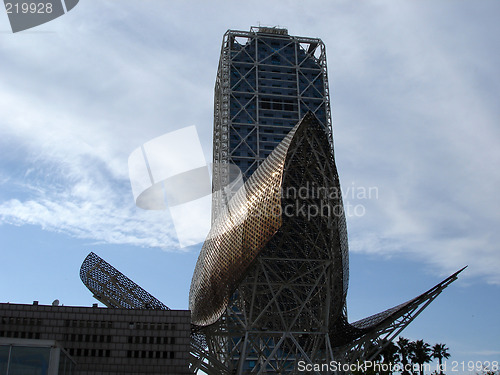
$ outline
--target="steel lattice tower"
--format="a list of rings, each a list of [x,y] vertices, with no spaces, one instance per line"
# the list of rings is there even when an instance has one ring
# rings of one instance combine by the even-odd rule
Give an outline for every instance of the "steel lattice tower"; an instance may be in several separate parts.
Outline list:
[[[224,189],[231,181],[228,165],[235,165],[242,171],[244,182],[249,177],[307,112],[312,112],[328,133],[333,146],[325,46],[320,39],[290,36],[286,29],[254,27],[249,32],[229,30],[224,34],[215,87],[213,147],[213,185],[214,197],[212,219],[220,214],[221,206],[225,205],[230,197],[224,195]]]
[[[325,46],[319,39],[290,36],[286,29],[258,27],[247,32],[230,30],[224,35],[215,89],[213,150],[214,154],[212,228],[203,246],[194,272],[190,293],[193,329],[192,352],[192,371],[202,370],[208,374],[299,373],[298,362],[327,364],[333,361],[352,362],[371,359],[382,350],[380,343],[394,338],[457,277],[459,271],[421,295],[398,306],[354,323],[348,323],[346,301],[349,268],[346,225],[338,176],[334,158]],[[231,165],[241,169],[244,185],[233,191],[234,170]],[[298,204],[315,209],[316,214],[306,216]],[[289,193],[302,188],[304,194],[299,197]]]

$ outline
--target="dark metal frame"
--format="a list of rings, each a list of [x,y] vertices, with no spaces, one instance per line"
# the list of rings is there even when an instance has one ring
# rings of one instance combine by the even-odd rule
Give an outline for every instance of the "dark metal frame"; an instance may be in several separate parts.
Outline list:
[[[213,187],[214,197],[212,211],[213,222],[231,197],[224,196],[224,187],[230,183],[229,164],[240,166],[245,181],[270,153],[265,144],[263,133],[267,128],[276,130],[272,138],[284,138],[283,130],[288,133],[307,112],[313,112],[329,135],[329,140],[333,148],[333,142],[325,45],[320,39],[290,36],[287,29],[260,27],[252,27],[250,31],[229,30],[224,34],[215,87],[213,149]],[[263,110],[262,103],[265,99],[272,100],[285,100],[291,103],[294,109],[290,111]],[[273,120],[280,120],[281,125],[266,124],[270,114]],[[231,137],[235,137],[239,140],[237,144],[231,146]],[[243,166],[239,163],[245,160],[252,164]],[[277,145],[280,141],[271,141],[267,145]],[[253,136],[255,143],[252,147],[248,146]],[[244,127],[245,132],[238,131],[239,126]],[[279,59],[277,65],[273,58]],[[288,88],[288,82],[294,86]],[[276,48],[273,43],[280,44]]]
[[[313,115],[309,113],[288,135],[250,178],[229,204],[230,208],[215,222],[208,240],[203,246],[193,277],[190,295],[190,305],[198,339],[192,346],[192,370],[203,369],[207,374],[298,373],[297,363],[300,359],[307,363],[354,362],[373,358],[373,351],[365,350],[380,344],[381,337],[391,341],[450,284],[456,279],[461,270],[418,297],[391,309],[351,324],[347,322],[346,303],[348,273],[347,236],[343,211],[329,211],[331,215],[303,218],[298,211],[269,220],[272,209],[279,205],[283,214],[286,205],[295,203],[296,197],[276,196],[277,191],[285,192],[290,187],[315,186],[340,192],[337,172],[327,134]],[[310,190],[306,196],[299,199],[301,205],[342,208],[341,196],[322,196]],[[258,242],[244,236],[259,234],[267,234]],[[254,220],[257,213],[260,218],[265,220]]]
[[[193,351],[195,368],[215,368],[211,373],[220,373],[222,367],[230,373],[261,372],[292,372],[298,359],[316,362],[333,360],[330,338],[330,332],[346,321],[345,310],[348,276],[347,234],[338,177],[333,158],[333,153],[328,135],[313,114],[309,113],[286,137],[234,197],[238,203],[216,221],[208,240],[202,249],[193,278],[190,301],[194,324],[207,326],[199,331],[205,336],[207,344],[203,349],[196,345]],[[289,187],[301,187],[309,190],[299,204],[304,207],[321,207],[325,212],[314,217],[305,217],[295,208],[296,198],[285,195]],[[252,249],[247,246],[257,234],[269,234]],[[315,187],[338,192],[335,196],[318,194]],[[282,214],[266,221],[276,205]],[[244,212],[248,216],[237,218],[234,213]],[[226,298],[214,298],[214,294],[222,292]],[[232,228],[226,228],[233,222],[242,223]],[[228,271],[223,268],[227,263]]]
[[[93,294],[95,298],[108,307],[113,308],[142,309],[151,309],[170,310],[167,306],[120,272],[115,268],[94,253],[92,251],[85,259],[80,269],[80,277],[82,281]]]

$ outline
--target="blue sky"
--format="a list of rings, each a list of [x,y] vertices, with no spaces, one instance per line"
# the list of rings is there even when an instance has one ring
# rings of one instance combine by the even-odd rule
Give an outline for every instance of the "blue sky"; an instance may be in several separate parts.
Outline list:
[[[213,115],[213,89],[223,33],[228,29],[248,30],[254,24],[287,26],[291,35],[321,37],[327,47],[336,159],[343,190],[376,187],[377,194],[367,199],[346,194],[345,201],[361,210],[347,218],[351,259],[348,305],[350,320],[357,320],[410,299],[465,265],[470,268],[402,333],[412,339],[447,343],[454,361],[500,360],[498,312],[500,308],[500,221],[498,196],[500,155],[500,73],[500,24],[500,3],[493,1],[314,1],[211,1],[83,1],[68,14],[34,29],[12,35],[5,12],[0,12],[0,242],[2,258],[0,277],[0,301],[5,302],[50,304],[56,298],[66,305],[91,305],[94,301],[79,279],[79,267],[88,252],[94,251],[172,308],[187,309],[188,289],[200,246],[179,249],[168,213],[141,210],[135,207],[128,177],[127,159],[131,152],[145,142],[170,131],[195,124],[207,159],[211,160],[211,138]]]

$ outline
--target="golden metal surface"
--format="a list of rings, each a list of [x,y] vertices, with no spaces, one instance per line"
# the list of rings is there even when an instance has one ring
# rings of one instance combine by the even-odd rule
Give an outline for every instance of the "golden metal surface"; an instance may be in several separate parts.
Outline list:
[[[279,209],[281,205],[281,190],[284,164],[288,147],[297,127],[295,127],[256,171],[230,201],[223,213],[216,218],[208,237],[201,250],[194,273],[190,291],[190,308],[192,312],[192,323],[199,325],[207,325],[216,321],[223,313],[228,303],[230,296],[247,269],[259,252],[276,232],[282,224],[282,218]]]
[[[216,218],[206,241],[201,250],[192,280],[189,300],[193,324],[205,326],[214,323],[223,313],[228,305],[231,294],[233,293],[251,265],[265,246],[283,224],[282,194],[286,159],[290,157],[289,148],[299,127],[308,127],[313,117],[312,113],[296,125],[236,194],[220,216]],[[332,156],[325,158],[333,163],[333,153],[328,142],[328,135],[325,131],[326,153]],[[330,249],[338,249],[337,245],[331,244]],[[337,265],[342,270],[344,265]],[[347,255],[347,250],[341,252]],[[341,288],[346,287],[347,281]]]

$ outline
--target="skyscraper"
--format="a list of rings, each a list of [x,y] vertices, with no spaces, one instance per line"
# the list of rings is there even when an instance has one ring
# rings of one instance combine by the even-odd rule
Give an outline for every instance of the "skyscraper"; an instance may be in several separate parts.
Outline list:
[[[228,165],[237,166],[242,172],[244,182],[249,177],[307,112],[312,112],[327,132],[332,145],[330,107],[329,98],[325,47],[321,39],[290,36],[285,28],[253,27],[249,32],[229,30],[224,35],[215,88],[215,103],[213,149],[214,174],[213,179],[214,192],[220,191],[231,182],[231,173],[228,169]],[[213,217],[217,215],[226,197],[223,193],[214,200]]]

